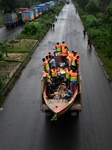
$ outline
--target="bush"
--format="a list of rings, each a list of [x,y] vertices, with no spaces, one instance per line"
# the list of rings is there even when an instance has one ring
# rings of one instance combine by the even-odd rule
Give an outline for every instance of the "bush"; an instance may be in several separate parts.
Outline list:
[[[50,23],[54,21],[55,17],[55,15],[57,15],[60,11],[62,8],[64,4],[64,2],[60,2],[62,1],[58,2],[49,10],[43,15],[34,21],[33,22],[29,22],[25,24],[23,29],[21,33],[20,34],[17,38],[21,39],[22,38],[29,38],[38,39],[38,40],[45,35],[48,30],[50,26]]]
[[[26,23],[22,32],[23,33],[29,35],[37,35],[35,34],[40,33],[42,27],[39,22],[30,22]]]
[[[78,11],[81,19],[82,19],[83,24],[87,31],[88,36],[92,39],[95,49],[98,53],[98,55],[101,59],[103,61],[104,67],[107,72],[107,73],[110,77],[112,80],[112,45],[111,47],[112,39],[112,9],[112,5],[108,7],[107,11],[105,13],[101,12],[101,8],[102,8],[101,4],[99,5],[98,12],[96,11],[98,13],[94,13],[95,16],[91,15],[88,14],[87,11],[85,13],[84,9],[87,10],[87,6],[86,8],[80,7],[79,6],[76,2],[80,4],[80,1],[77,1],[73,0]],[[92,10],[88,7],[90,10],[90,11]],[[93,7],[92,4],[91,6]],[[94,9],[93,10],[94,12]]]
[[[111,59],[112,59],[112,46],[110,44],[110,46],[107,50],[107,55],[106,56]]]
[[[97,19],[92,15],[83,15],[82,17],[85,28],[87,29],[91,27],[92,27],[96,26],[94,24],[94,21],[95,23]]]

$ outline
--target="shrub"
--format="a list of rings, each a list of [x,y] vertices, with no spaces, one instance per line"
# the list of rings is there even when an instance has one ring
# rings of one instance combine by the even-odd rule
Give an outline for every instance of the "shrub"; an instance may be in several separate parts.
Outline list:
[[[94,22],[96,22],[96,18],[92,15],[83,15],[82,18],[84,22],[84,26],[87,28],[93,27],[94,26]]]
[[[110,45],[109,47],[108,45],[107,54],[106,56],[111,59],[112,59],[112,46]]]

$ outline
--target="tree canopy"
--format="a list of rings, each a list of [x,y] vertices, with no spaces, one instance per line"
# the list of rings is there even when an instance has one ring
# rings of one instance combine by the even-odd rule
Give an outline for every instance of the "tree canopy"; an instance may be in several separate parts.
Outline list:
[[[85,10],[89,13],[95,15],[98,11],[99,13],[100,8],[97,4],[97,2],[93,1],[89,1],[89,3],[85,6]]]
[[[4,11],[4,13],[9,13],[16,12],[17,9],[21,7],[29,7],[36,4],[38,2],[35,0],[0,0],[0,5],[1,7]],[[46,0],[43,0],[44,3]]]

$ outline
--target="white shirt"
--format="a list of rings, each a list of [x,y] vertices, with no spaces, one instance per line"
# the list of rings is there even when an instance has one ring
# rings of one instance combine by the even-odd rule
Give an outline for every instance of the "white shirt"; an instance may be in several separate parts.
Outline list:
[[[53,66],[56,67],[56,63],[54,58],[52,58],[50,62],[51,69]]]

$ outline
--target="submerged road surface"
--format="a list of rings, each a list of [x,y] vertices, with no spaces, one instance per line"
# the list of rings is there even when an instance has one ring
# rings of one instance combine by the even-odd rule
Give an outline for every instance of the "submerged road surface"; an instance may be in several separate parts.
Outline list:
[[[87,50],[87,37],[84,39],[82,34],[83,28],[81,21],[79,17],[75,12],[74,4],[64,5],[62,12],[59,14],[57,22],[55,24],[55,31],[50,30],[35,51],[30,62],[29,63],[22,73],[20,79],[16,83],[14,87],[7,97],[7,98],[3,105],[3,109],[0,113],[0,150],[112,150],[112,129],[111,131],[112,123],[112,92],[104,73],[95,54],[94,50]],[[65,40],[70,50],[78,51],[80,55],[80,67],[82,78],[82,111],[79,116],[79,118],[67,116],[67,115],[61,117],[59,121],[55,122],[51,122],[50,119],[45,117],[45,114],[40,111],[41,91],[41,73],[42,71],[41,60],[45,55],[48,51],[52,53],[54,52],[55,42],[61,42]]]

